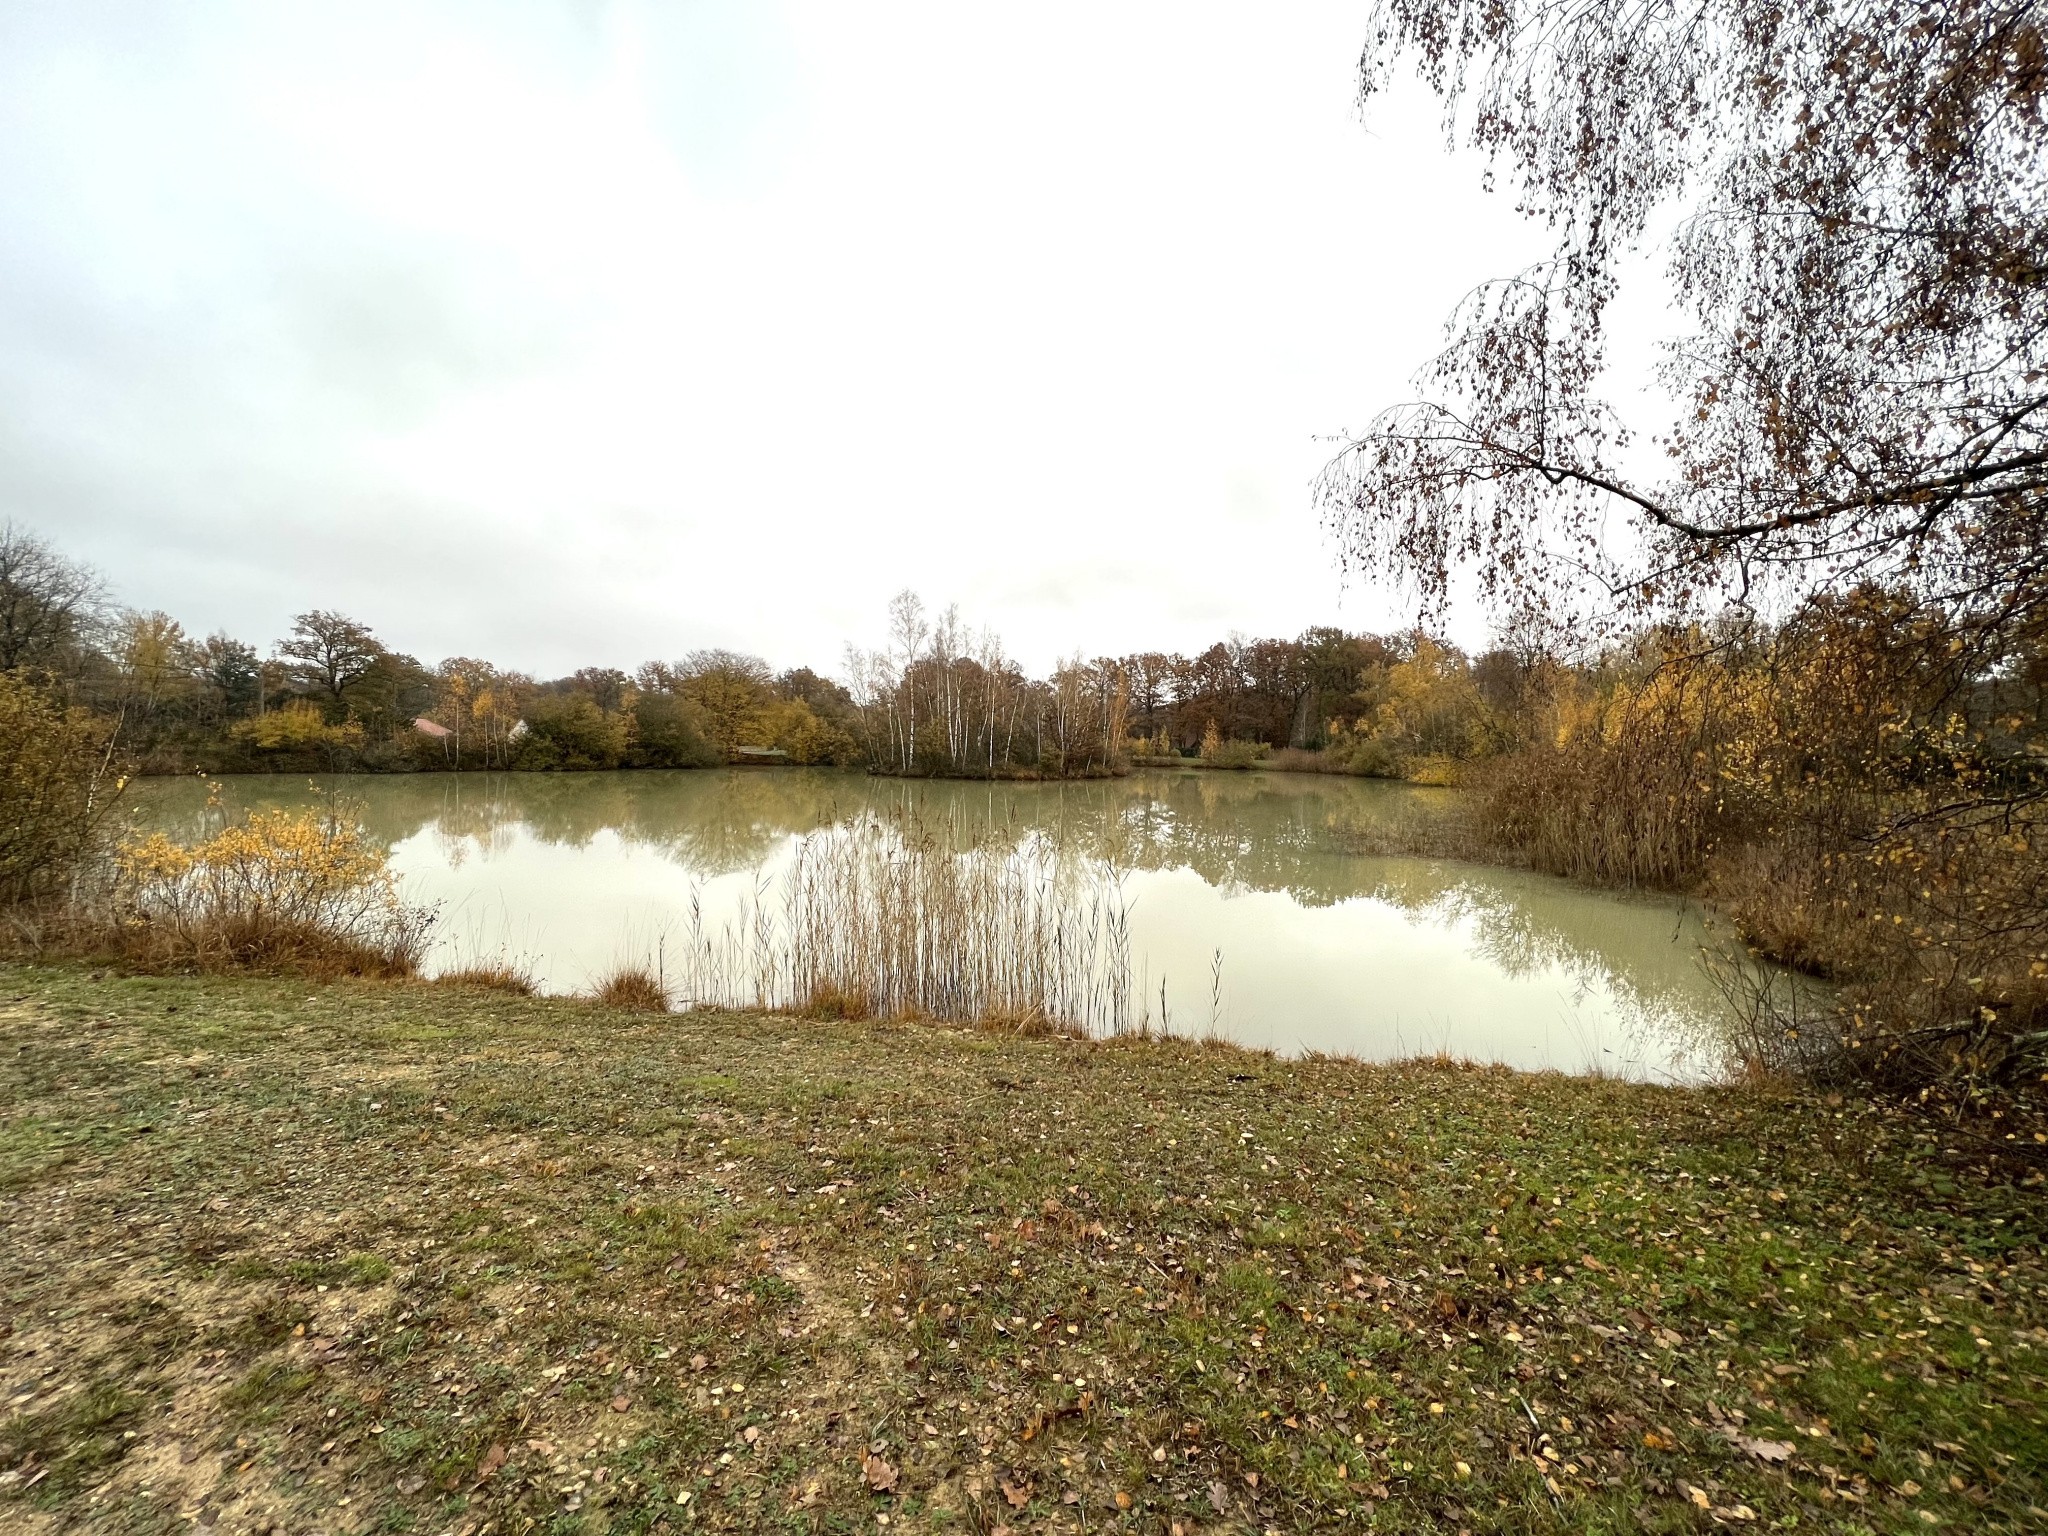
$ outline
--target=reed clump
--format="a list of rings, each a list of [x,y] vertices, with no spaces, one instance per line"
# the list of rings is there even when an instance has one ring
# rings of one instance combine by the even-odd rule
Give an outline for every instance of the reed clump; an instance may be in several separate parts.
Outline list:
[[[905,815],[869,815],[801,840],[781,882],[757,890],[736,919],[712,933],[693,909],[678,968],[680,991],[695,1003],[784,1009],[829,1018],[931,1019],[1027,1034],[1124,1034],[1133,1028],[1129,916],[1116,871],[1095,861],[1064,856],[1049,838],[958,834]]]
[[[665,1014],[671,1012],[671,998],[663,981],[654,971],[637,964],[623,963],[603,974],[593,984],[589,994],[593,1000],[607,1007],[622,1011]]]

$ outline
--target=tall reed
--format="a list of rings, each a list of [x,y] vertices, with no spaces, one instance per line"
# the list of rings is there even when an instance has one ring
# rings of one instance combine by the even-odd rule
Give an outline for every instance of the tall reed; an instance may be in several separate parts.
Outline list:
[[[677,991],[693,1003],[809,1010],[841,1017],[926,1018],[1037,1032],[1124,1034],[1135,1029],[1128,905],[1114,867],[1063,855],[1051,839],[980,833],[963,838],[951,827],[933,828],[912,814],[870,814],[799,840],[781,881],[759,885],[732,920],[711,931],[694,901],[677,966]]]

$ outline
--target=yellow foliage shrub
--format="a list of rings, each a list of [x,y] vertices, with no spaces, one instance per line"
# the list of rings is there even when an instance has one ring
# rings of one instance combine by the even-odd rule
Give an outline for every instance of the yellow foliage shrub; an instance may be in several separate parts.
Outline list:
[[[160,833],[129,839],[116,852],[116,902],[123,949],[135,958],[163,962],[257,965],[365,974],[410,974],[415,971],[433,913],[401,901],[385,850],[372,841],[348,809],[332,806],[308,812],[256,811],[195,846],[180,845]]]
[[[233,738],[248,742],[260,750],[273,751],[359,747],[364,739],[361,725],[353,720],[330,725],[316,706],[307,700],[293,699],[280,708],[235,724],[229,732]]]
[[[77,870],[95,863],[103,846],[98,835],[106,814],[126,784],[112,757],[109,726],[78,709],[67,709],[23,676],[0,673],[0,903],[37,900],[62,889]]]

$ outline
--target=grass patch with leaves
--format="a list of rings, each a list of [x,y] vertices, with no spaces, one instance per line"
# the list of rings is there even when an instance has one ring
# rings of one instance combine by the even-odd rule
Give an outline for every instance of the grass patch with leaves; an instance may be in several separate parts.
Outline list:
[[[2046,1520],[2048,1345],[2040,1190],[1987,1178],[1921,1124],[1810,1098],[1663,1088],[1447,1066],[1280,1060],[1178,1043],[1100,1043],[746,1014],[608,1012],[592,1002],[393,982],[103,976],[75,968],[0,968],[1,1525],[96,1530],[552,1531],[953,1531],[1695,1531],[1717,1524],[1825,1531],[2035,1530]]]

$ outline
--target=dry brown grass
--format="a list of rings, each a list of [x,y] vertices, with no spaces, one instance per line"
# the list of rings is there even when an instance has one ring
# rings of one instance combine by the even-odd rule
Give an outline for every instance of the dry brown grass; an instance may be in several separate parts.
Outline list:
[[[798,1011],[820,1020],[855,1021],[871,1018],[874,1014],[872,999],[863,993],[849,990],[833,982],[825,981],[817,984]]]
[[[424,925],[366,937],[341,934],[313,925],[260,919],[171,926],[117,921],[92,910],[15,908],[0,931],[0,953],[15,958],[88,960],[140,975],[249,972],[330,981],[344,978],[399,979],[417,976],[424,947]]]
[[[438,985],[472,987],[522,996],[537,995],[538,987],[531,970],[522,964],[507,958],[475,960],[453,969],[441,972],[431,979]]]
[[[664,1014],[671,1011],[671,999],[661,979],[652,971],[640,965],[622,963],[599,977],[590,990],[589,997],[605,1006],[623,1011]]]

